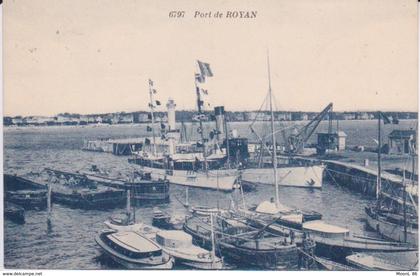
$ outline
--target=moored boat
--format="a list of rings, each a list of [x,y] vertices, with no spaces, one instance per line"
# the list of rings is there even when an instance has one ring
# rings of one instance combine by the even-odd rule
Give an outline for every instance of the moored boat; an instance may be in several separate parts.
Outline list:
[[[5,198],[9,201],[19,205],[27,209],[45,209],[47,206],[47,186],[36,182],[22,176],[13,175],[9,174],[4,174],[5,194]],[[27,174],[32,176],[32,173]]]
[[[21,207],[17,205],[6,201],[4,207],[4,216],[9,219],[17,223],[21,224],[25,223],[25,210]]]
[[[111,176],[107,174],[101,173],[98,170],[94,171],[90,171],[85,173],[86,177],[94,183],[110,187],[127,190],[131,190],[131,197],[134,203],[139,203],[139,204],[148,202],[163,201],[169,200],[170,193],[169,192],[169,180],[161,178],[153,180],[150,174],[144,173],[136,173],[129,177],[123,178],[121,177]]]
[[[109,228],[119,232],[132,231],[140,233],[147,238],[157,242],[167,254],[173,257],[175,261],[175,263],[194,268],[201,269],[221,269],[223,265],[222,260],[210,252],[193,244],[191,235],[189,235],[183,231],[179,230],[161,230],[152,226],[147,225],[141,222],[137,223],[133,222],[127,224],[127,220],[121,220],[110,219],[105,222],[105,225]]]
[[[173,265],[173,258],[163,251],[161,247],[155,242],[137,232],[130,231],[120,232],[113,230],[105,230],[95,237],[96,242],[106,254],[116,262],[126,268],[131,269],[171,269]]]
[[[392,271],[406,271],[417,270],[417,267],[406,267],[400,264],[386,260],[382,258],[370,255],[358,253],[345,257],[348,264],[360,270],[371,270],[375,271],[379,270]]]
[[[183,231],[175,230],[168,230],[164,231],[158,231],[156,234],[156,240],[162,247],[167,253],[175,258],[175,263],[198,269],[222,269],[223,263],[221,259],[216,256],[213,256],[211,252],[204,249],[200,247],[193,245],[192,236],[188,234]]]
[[[349,229],[329,224],[322,221],[311,221],[303,224],[303,231],[308,234],[316,243],[316,247],[315,254],[322,256],[333,258],[337,260],[344,261],[345,257],[355,252],[391,252],[414,251],[418,249],[406,243],[393,242],[352,234]]]
[[[241,223],[238,224],[233,221],[221,220],[217,217],[214,229],[216,252],[223,256],[227,259],[240,264],[246,267],[256,267],[264,269],[297,269],[298,265],[298,251],[295,243],[285,242],[283,238],[266,233],[262,233]],[[187,218],[184,227],[184,231],[193,236],[195,242],[207,248],[211,247],[212,234],[211,217],[198,217],[194,216]]]
[[[375,207],[366,207],[365,209],[367,226],[375,231],[382,236],[395,241],[403,242],[405,241],[413,245],[417,246],[419,238],[418,229],[418,224],[417,219],[413,220],[406,220],[406,229],[404,229],[404,224],[402,216],[400,215],[384,211],[380,211]]]
[[[159,228],[169,230],[178,230],[182,229],[184,221],[184,218],[177,216],[178,217],[173,217],[159,209],[154,209],[153,212],[152,225]]]

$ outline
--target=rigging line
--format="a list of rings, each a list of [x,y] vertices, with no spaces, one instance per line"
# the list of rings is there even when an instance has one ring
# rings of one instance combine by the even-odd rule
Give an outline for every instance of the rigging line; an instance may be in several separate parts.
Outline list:
[[[257,120],[258,114],[262,109],[265,104],[266,104],[268,96],[268,93],[267,93],[264,99],[264,100],[257,111],[258,112],[254,119],[250,125],[251,128]]]

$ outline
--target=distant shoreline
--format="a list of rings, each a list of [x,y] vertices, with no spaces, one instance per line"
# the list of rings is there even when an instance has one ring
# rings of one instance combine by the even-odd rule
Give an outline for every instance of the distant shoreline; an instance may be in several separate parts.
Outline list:
[[[126,123],[110,124],[106,123],[100,124],[88,124],[82,125],[78,124],[72,125],[3,125],[3,128],[8,130],[19,129],[28,129],[32,128],[39,129],[47,128],[51,129],[58,128],[84,128],[107,127],[114,127],[135,126],[139,126],[150,125],[150,122],[142,122],[138,123]],[[293,123],[305,123],[311,120],[276,120],[276,122]],[[352,119],[348,120],[339,120],[337,121],[344,122],[348,121],[354,122],[358,121],[362,122],[377,121],[377,119]],[[237,123],[245,124],[249,124],[254,122],[250,120],[248,121],[230,121],[227,123],[232,123],[239,124]],[[416,121],[419,119],[400,119],[400,121]],[[184,123],[188,124],[199,123],[194,121],[189,121]],[[215,123],[212,121],[205,121],[204,124]],[[261,123],[269,123],[269,121],[255,121]],[[177,122],[178,125],[182,122]],[[329,120],[322,120],[327,122]],[[337,120],[332,120],[336,122]]]

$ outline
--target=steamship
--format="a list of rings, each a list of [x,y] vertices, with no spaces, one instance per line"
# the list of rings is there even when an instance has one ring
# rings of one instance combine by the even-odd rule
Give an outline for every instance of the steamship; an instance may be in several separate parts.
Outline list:
[[[203,82],[205,77],[212,76],[209,67],[205,70],[200,66],[201,74],[196,74],[196,88],[198,111],[198,118],[200,126],[197,130],[201,135],[201,141],[187,142],[181,143],[181,134],[179,129],[176,129],[175,111],[176,103],[170,98],[166,104],[168,121],[167,126],[161,123],[160,136],[157,137],[154,112],[156,107],[160,105],[160,101],[153,99],[156,92],[153,85],[153,81],[149,79],[149,94],[150,100],[149,104],[152,127],[148,127],[148,131],[152,131],[152,137],[147,138],[140,151],[136,153],[135,157],[129,159],[129,162],[140,166],[142,171],[150,174],[153,179],[167,179],[170,183],[192,187],[214,189],[224,191],[231,191],[233,186],[237,179],[237,170],[226,167],[226,155],[218,145],[219,134],[215,135],[210,135],[212,139],[205,139],[202,120],[204,116],[202,110],[203,102],[201,99],[203,91],[199,86],[199,82]],[[219,130],[223,128],[223,125],[218,125]],[[221,117],[222,110],[218,108],[220,115]],[[209,66],[205,62],[203,66]]]
[[[170,183],[194,187],[216,189],[226,191],[231,191],[234,183],[238,181],[240,176],[242,187],[247,188],[252,187],[258,184],[273,184],[272,162],[263,162],[257,165],[250,162],[247,138],[238,137],[236,130],[232,130],[229,136],[223,105],[214,108],[215,129],[206,136],[203,129],[203,121],[206,116],[202,110],[204,104],[203,97],[208,92],[200,87],[200,83],[205,82],[205,77],[213,77],[208,64],[199,62],[200,74],[195,75],[198,114],[196,117],[200,124],[197,130],[201,137],[200,141],[182,142],[181,131],[176,129],[175,112],[176,105],[172,99],[167,102],[168,125],[160,128],[161,137],[156,137],[155,126],[147,129],[153,133],[153,137],[148,138],[134,158],[129,159],[130,163],[140,165],[142,170],[150,174],[155,179],[168,179]],[[320,188],[322,184],[323,166],[319,164],[302,164],[301,160],[289,158],[279,158],[277,176],[280,185],[287,186]],[[161,103],[152,99],[156,91],[153,87],[153,82],[149,79],[150,117],[153,126],[155,123],[154,108]]]

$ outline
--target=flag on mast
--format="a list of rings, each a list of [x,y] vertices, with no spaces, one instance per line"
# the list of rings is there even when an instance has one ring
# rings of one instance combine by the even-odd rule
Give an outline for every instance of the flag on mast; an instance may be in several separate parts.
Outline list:
[[[198,60],[197,60],[201,74],[201,75],[203,78],[207,76],[208,77],[212,77],[213,75],[212,70],[211,72],[210,65],[207,63],[202,62]]]
[[[200,74],[195,74],[196,81],[198,81],[200,83],[204,83],[204,81],[205,81],[203,76]]]

